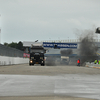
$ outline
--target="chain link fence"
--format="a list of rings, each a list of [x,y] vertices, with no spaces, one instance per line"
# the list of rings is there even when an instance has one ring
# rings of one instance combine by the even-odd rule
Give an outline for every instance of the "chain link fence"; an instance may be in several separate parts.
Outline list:
[[[5,46],[1,44],[0,45],[0,56],[4,56],[15,57],[23,57],[23,55],[24,51],[23,51],[13,48],[6,46]]]

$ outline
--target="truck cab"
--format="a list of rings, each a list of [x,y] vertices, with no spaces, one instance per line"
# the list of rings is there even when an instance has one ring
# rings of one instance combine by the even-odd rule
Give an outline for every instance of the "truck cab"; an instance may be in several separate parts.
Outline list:
[[[45,60],[44,53],[47,51],[41,46],[32,46],[30,49],[30,54],[29,65],[40,64],[42,66],[46,65],[45,64]]]

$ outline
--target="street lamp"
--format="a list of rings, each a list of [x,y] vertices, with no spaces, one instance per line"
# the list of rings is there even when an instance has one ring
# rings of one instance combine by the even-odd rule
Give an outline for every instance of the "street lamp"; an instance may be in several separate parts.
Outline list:
[[[34,41],[37,42],[38,42],[38,40]]]
[[[95,33],[100,34],[100,27],[97,28]]]

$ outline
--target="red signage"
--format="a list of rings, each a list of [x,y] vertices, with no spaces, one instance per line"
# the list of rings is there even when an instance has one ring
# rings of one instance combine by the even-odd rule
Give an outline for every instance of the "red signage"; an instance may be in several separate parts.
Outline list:
[[[24,53],[23,52],[23,57],[28,58],[30,57],[30,54]]]

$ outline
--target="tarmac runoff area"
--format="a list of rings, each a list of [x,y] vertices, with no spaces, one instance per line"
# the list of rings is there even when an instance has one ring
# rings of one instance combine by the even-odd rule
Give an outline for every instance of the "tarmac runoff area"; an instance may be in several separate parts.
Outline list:
[[[19,65],[15,65],[13,66],[1,66],[0,68],[0,100],[100,100],[100,74],[98,70],[98,69],[89,68],[85,67],[69,66],[37,66]],[[10,72],[12,71],[14,71],[15,73],[15,70],[18,71],[20,70],[20,74],[17,72],[16,73],[16,75]],[[39,72],[43,72],[41,74],[37,75]],[[38,72],[34,74],[35,71],[39,71]],[[93,73],[89,73],[90,70]],[[54,72],[50,74],[48,74],[50,72]],[[3,74],[1,74],[2,70],[3,72]],[[30,73],[31,73],[30,75],[26,75]],[[21,72],[22,73],[24,74],[21,75]],[[5,73],[9,72],[8,74]],[[47,72],[48,70],[48,73],[45,73]],[[33,75],[31,74],[33,73]],[[80,71],[82,72],[79,72]],[[90,74],[87,74],[88,73]]]

